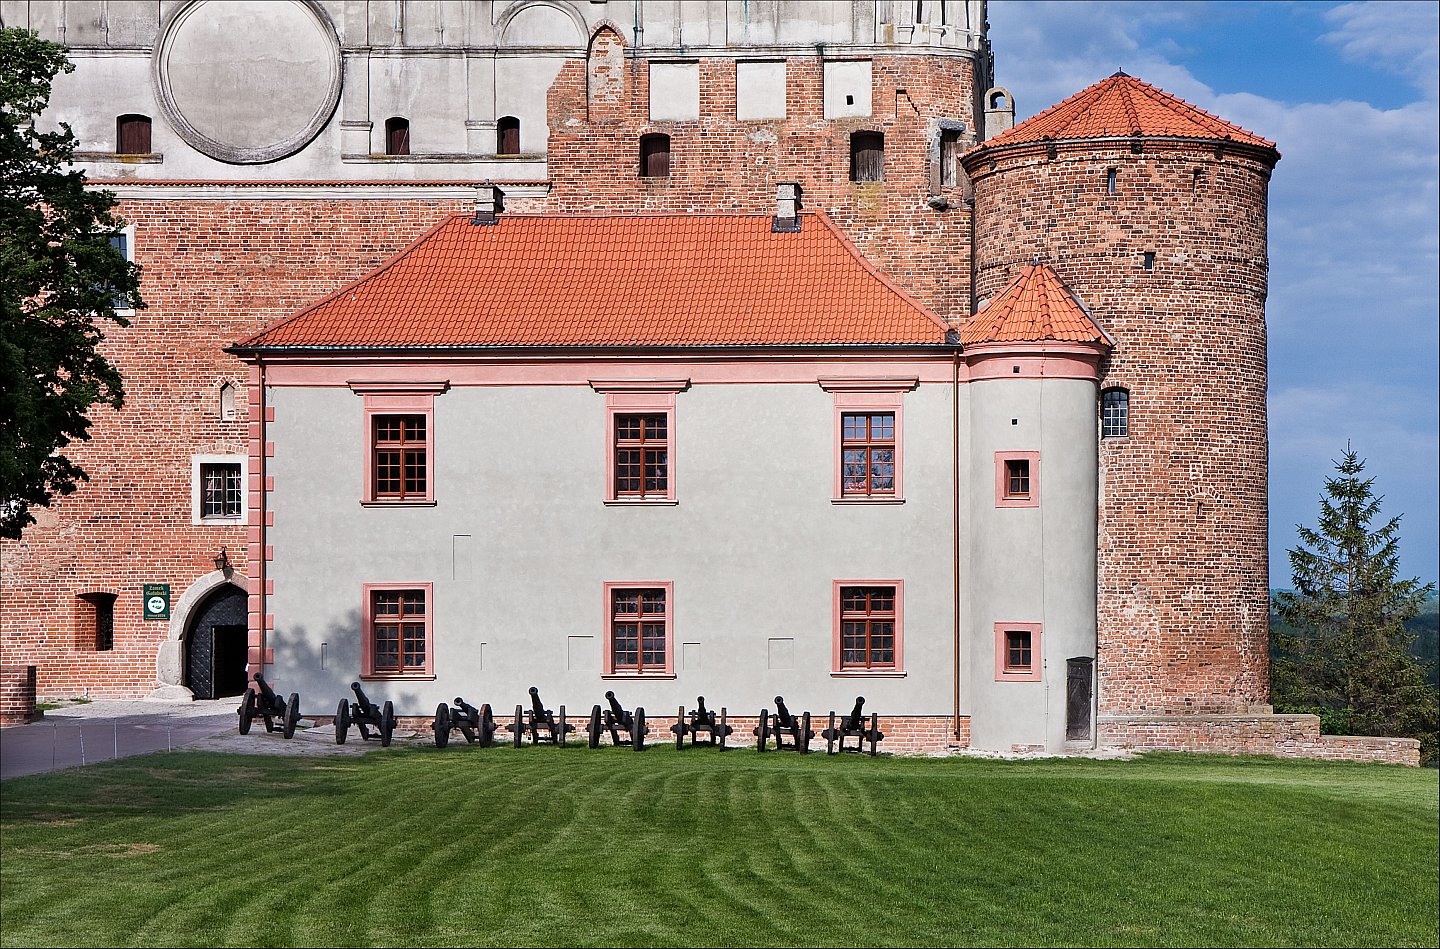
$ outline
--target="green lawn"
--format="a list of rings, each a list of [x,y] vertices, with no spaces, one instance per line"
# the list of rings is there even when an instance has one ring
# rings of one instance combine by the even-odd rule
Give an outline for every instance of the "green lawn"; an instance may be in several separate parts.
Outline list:
[[[472,749],[394,749],[357,758],[294,759],[203,753],[164,754],[6,782],[0,790],[0,913],[4,945],[1022,945],[1429,945],[1437,944],[1437,774],[1386,766],[1162,755],[1131,762],[868,758],[702,750]]]

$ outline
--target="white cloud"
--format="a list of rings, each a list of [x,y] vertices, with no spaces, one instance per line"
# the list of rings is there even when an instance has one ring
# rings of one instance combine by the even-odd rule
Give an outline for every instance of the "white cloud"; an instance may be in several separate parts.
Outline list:
[[[1440,53],[1437,49],[1436,36],[1440,29],[1440,6],[1430,0],[1417,2],[1347,3],[1327,11],[1323,18],[1337,28],[1320,39],[1336,46],[1347,62],[1365,63],[1410,78],[1433,102],[1440,84]]]

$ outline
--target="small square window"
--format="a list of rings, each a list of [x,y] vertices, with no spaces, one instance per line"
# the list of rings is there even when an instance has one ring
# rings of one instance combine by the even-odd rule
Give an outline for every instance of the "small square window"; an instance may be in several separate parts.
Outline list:
[[[1042,625],[1033,623],[995,623],[995,681],[1039,681],[1042,676],[1042,660],[1041,653]]]
[[[1040,480],[1039,475],[1040,452],[997,452],[995,456],[996,462],[996,507],[1035,507],[1039,505]]]
[[[192,523],[198,525],[243,522],[246,516],[246,459],[239,455],[193,455],[191,465]]]

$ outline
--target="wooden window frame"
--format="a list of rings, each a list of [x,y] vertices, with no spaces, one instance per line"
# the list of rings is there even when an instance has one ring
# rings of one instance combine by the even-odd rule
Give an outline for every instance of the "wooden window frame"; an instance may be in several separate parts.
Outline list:
[[[850,161],[850,171],[849,180],[853,183],[864,183],[883,182],[885,178],[884,168],[885,164],[885,136],[882,131],[866,129],[852,132],[849,137]],[[861,151],[879,151],[879,164],[878,177],[860,177],[862,171],[861,162]],[[869,142],[869,148],[865,147],[861,142]],[[878,141],[878,150],[873,146]]]
[[[367,583],[362,585],[361,664],[360,678],[365,680],[418,679],[434,679],[435,653],[434,629],[435,607],[432,582],[403,582],[399,583]],[[374,609],[375,594],[385,592],[418,592],[424,595],[425,611],[421,619],[424,625],[425,647],[425,661],[423,667],[406,668],[403,663],[403,630],[401,634],[401,668],[395,671],[375,669],[375,635],[376,615]]]
[[[136,113],[127,113],[116,116],[116,125],[115,154],[126,156],[147,156],[153,154],[153,119],[149,116]],[[127,148],[127,137],[139,138],[144,149]],[[143,132],[134,130],[143,129]]]
[[[996,484],[995,482],[996,506],[1002,508],[1031,508],[1038,507],[1040,503],[1040,452],[1036,451],[995,452]],[[1028,462],[1029,493],[1019,494],[1010,492],[1008,466],[1009,462]]]
[[[361,504],[365,506],[431,506],[435,504],[437,470],[434,397],[448,389],[448,382],[420,383],[373,383],[351,382],[350,389],[363,397]],[[427,460],[426,490],[423,494],[401,497],[381,496],[377,494],[375,463],[375,432],[376,416],[420,415],[425,417],[425,438],[423,444]]]
[[[191,456],[191,487],[192,525],[226,525],[247,523],[249,507],[248,456],[243,454],[228,455],[206,454]],[[238,465],[240,480],[240,513],[234,516],[204,516],[204,485],[203,481],[204,467],[214,465]]]
[[[641,135],[639,141],[639,152],[638,177],[655,181],[671,178],[673,170],[673,164],[672,159],[673,153],[671,136],[665,133],[654,132]],[[665,169],[663,174],[648,174],[650,163],[649,158],[659,152],[651,150],[651,146],[664,140]]]
[[[408,156],[412,154],[411,125],[408,118],[401,116],[391,116],[385,120],[383,127],[384,131],[383,154],[390,156]],[[401,136],[398,140],[397,135]]]
[[[433,475],[430,450],[430,417],[422,413],[374,413],[369,418],[371,441],[370,457],[368,461],[374,494],[374,500],[395,503],[429,499],[433,493],[431,489]],[[381,455],[398,455],[397,475],[398,490],[386,491],[382,486]],[[398,430],[398,437],[382,440],[381,428],[394,425]],[[418,490],[411,488],[411,480],[419,481]],[[418,469],[417,476],[412,479],[411,467]]]
[[[905,446],[903,396],[919,384],[916,377],[889,379],[848,379],[827,377],[819,380],[819,385],[834,396],[834,428],[832,504],[887,504],[904,503],[904,464]],[[844,492],[844,416],[848,414],[872,414],[891,413],[894,417],[894,492],[862,494]]]
[[[496,156],[517,156],[521,154],[520,135],[520,118],[508,115],[498,118],[496,126]],[[513,134],[513,142],[507,143],[507,133]],[[507,144],[512,145],[512,148],[507,148]]]
[[[1128,438],[1129,434],[1129,412],[1130,390],[1122,386],[1111,386],[1102,390],[1100,394],[1100,419],[1101,437],[1105,439]],[[1109,431],[1110,419],[1107,413],[1106,397],[1117,393],[1123,395],[1123,404],[1121,410],[1118,414],[1118,431]]]
[[[995,682],[1022,682],[1041,681],[1043,673],[1043,624],[1034,623],[996,622],[994,628]],[[1012,633],[1028,633],[1030,637],[1030,663],[1028,667],[1012,667],[1008,661],[1008,635]]]
[[[602,677],[629,678],[675,678],[674,622],[675,610],[673,581],[608,581],[603,583],[604,600],[603,605],[604,627],[602,638]],[[663,664],[648,668],[643,666],[643,630],[641,648],[642,662],[639,668],[617,667],[615,663],[614,646],[614,628],[619,615],[614,612],[614,593],[632,590],[649,591],[659,590],[665,594],[665,610],[663,614],[665,650],[665,660]]]
[[[955,129],[942,129],[939,135],[938,146],[938,159],[940,167],[939,186],[943,188],[961,187],[964,180],[964,171],[959,159],[965,150],[960,131]]]
[[[832,582],[832,677],[901,677],[906,676],[904,650],[904,581],[900,579],[837,579]],[[894,610],[893,614],[894,632],[893,663],[886,665],[846,665],[843,661],[844,589],[853,587],[892,588],[894,596]]]
[[[677,503],[677,466],[676,393],[689,384],[685,382],[657,382],[648,385],[645,391],[606,391],[606,483],[604,503],[608,505],[626,506],[633,505],[673,505]],[[621,495],[617,488],[616,470],[618,441],[616,431],[617,417],[625,415],[665,415],[668,447],[666,488],[663,493],[639,495]],[[592,382],[592,387],[604,387],[603,383]]]

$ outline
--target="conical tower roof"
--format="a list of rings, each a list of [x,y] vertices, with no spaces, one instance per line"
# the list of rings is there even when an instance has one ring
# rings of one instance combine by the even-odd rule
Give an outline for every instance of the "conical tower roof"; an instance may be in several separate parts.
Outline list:
[[[998,342],[1041,342],[1050,341],[1096,343],[1109,343],[1108,339],[1070,290],[1048,266],[1037,263],[1025,266],[1014,279],[965,324],[960,333],[962,345]]]
[[[1274,143],[1200,109],[1168,93],[1120,71],[1016,126],[982,143],[979,147],[986,148],[1054,140],[1143,137],[1168,137],[1228,140],[1264,148],[1274,148]]]

